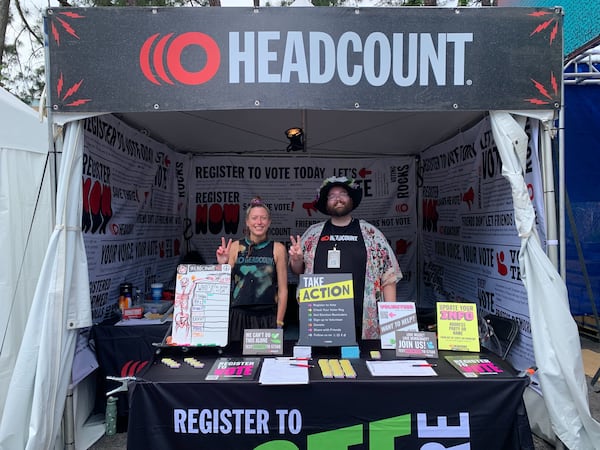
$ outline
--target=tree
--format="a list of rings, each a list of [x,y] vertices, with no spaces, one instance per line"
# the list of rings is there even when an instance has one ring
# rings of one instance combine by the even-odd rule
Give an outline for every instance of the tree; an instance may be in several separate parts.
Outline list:
[[[11,5],[10,0],[0,0],[0,86],[4,87],[28,103],[32,103],[34,99],[39,98],[44,85],[43,50],[43,34],[41,30],[41,11],[36,11],[37,17],[29,10],[22,7],[21,0],[14,0]]]

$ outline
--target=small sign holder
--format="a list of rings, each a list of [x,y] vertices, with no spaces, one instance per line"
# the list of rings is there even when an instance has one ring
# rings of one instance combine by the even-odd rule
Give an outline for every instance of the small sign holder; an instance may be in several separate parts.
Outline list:
[[[242,354],[245,355],[283,355],[283,329],[245,329],[244,332]]]

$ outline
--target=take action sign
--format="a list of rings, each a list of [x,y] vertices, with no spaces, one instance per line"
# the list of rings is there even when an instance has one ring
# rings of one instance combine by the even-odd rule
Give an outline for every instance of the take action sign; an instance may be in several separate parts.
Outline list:
[[[299,345],[316,346],[337,346],[356,345],[356,335],[354,323],[354,302],[352,274],[306,274],[300,276],[298,288],[299,314]]]

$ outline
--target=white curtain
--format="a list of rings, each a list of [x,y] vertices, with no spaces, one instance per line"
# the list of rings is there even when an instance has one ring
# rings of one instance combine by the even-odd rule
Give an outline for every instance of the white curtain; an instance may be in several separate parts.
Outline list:
[[[492,130],[503,164],[502,174],[511,184],[517,230],[521,240],[519,259],[522,280],[527,291],[534,352],[543,397],[554,433],[569,449],[600,449],[600,424],[590,416],[586,379],[584,371],[578,330],[570,312],[566,286],[556,269],[542,249],[535,227],[535,214],[523,176],[527,149],[527,136],[524,130],[524,121],[507,112],[496,111],[491,113]],[[523,111],[522,116],[536,116]],[[549,121],[551,117],[537,117]]]
[[[38,450],[62,447],[60,431],[67,390],[71,376],[71,370],[78,328],[91,326],[91,312],[87,262],[81,229],[83,130],[80,121],[67,125],[57,190],[55,227],[44,259],[22,343],[8,390],[4,411],[0,425],[0,449],[7,450],[23,449]]]

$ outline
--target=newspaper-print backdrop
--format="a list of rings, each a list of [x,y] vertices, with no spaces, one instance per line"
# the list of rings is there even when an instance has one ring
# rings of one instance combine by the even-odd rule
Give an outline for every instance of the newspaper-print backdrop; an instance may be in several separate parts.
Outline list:
[[[186,157],[171,150],[126,125],[114,117],[109,115],[85,119],[84,124],[85,129],[83,163],[83,209],[82,224],[89,268],[91,301],[94,322],[99,322],[109,317],[115,309],[119,293],[119,284],[126,282],[131,283],[145,295],[150,294],[150,283],[163,282],[166,288],[173,288],[175,281],[175,270],[182,252],[183,221],[186,203],[185,166]]]
[[[311,157],[285,158],[278,157],[196,156],[192,160],[192,165],[189,177],[189,217],[192,221],[193,235],[191,242],[193,249],[200,252],[208,264],[215,261],[215,252],[221,241],[221,237],[236,239],[243,238],[245,230],[245,212],[253,196],[258,196],[270,207],[272,219],[269,235],[274,240],[289,244],[290,235],[300,235],[311,225],[325,220],[329,217],[317,211],[314,205],[320,185],[325,178],[346,176],[355,179],[363,191],[363,198],[359,206],[353,213],[353,217],[364,219],[378,227],[385,235],[395,252],[404,275],[403,280],[397,285],[397,299],[403,301],[416,301],[417,214],[415,161],[413,157],[342,159],[332,159]],[[290,282],[297,283],[297,277],[290,276]]]
[[[423,178],[421,202],[423,265],[421,280],[422,286],[422,302],[434,308],[437,301],[475,302],[478,306],[478,315],[482,317],[489,313],[516,319],[520,325],[520,332],[509,358],[515,367],[524,367],[534,362],[526,289],[521,281],[518,258],[520,243],[515,227],[510,185],[501,175],[502,165],[492,134],[489,119],[486,118],[471,129],[442,144],[433,147],[423,153],[421,162]],[[533,202],[537,212],[540,236],[544,242],[543,195],[537,144],[538,129],[527,125],[527,131],[530,139],[525,178]]]

